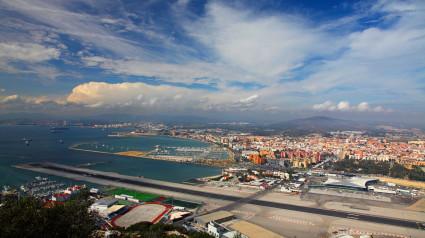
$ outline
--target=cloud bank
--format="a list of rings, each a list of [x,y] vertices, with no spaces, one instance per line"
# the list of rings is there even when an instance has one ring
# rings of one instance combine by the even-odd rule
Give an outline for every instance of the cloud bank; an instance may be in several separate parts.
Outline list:
[[[241,1],[210,1],[195,4],[191,1],[168,2],[164,1],[111,1],[105,2],[83,1],[17,0],[0,2],[0,66],[3,110],[33,110],[38,105],[51,106],[52,111],[60,106],[72,108],[82,114],[95,110],[114,113],[117,108],[131,108],[140,113],[186,110],[195,115],[210,111],[219,112],[267,111],[278,112],[280,116],[309,115],[322,112],[367,115],[377,115],[381,112],[425,113],[425,65],[423,43],[425,39],[425,3],[419,0],[393,1],[380,0],[376,1],[330,5],[323,3],[323,8],[317,10],[314,5],[297,5],[289,3],[283,7],[280,1],[250,3]]]
[[[362,102],[357,105],[353,106],[351,106],[350,102],[346,101],[341,101],[337,103],[331,101],[327,101],[321,104],[316,104],[311,107],[315,110],[322,111],[328,111],[332,112],[336,111],[357,112],[393,112],[393,110],[391,109],[385,109],[381,106],[377,106],[373,108],[369,105],[371,104],[367,102]]]

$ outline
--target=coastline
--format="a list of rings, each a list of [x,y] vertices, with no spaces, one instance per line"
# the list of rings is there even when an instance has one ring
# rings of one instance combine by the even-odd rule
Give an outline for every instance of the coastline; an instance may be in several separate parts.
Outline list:
[[[221,168],[216,166],[199,166],[187,163],[175,163],[163,162],[152,160],[132,159],[128,157],[119,156],[102,153],[95,154],[82,151],[85,149],[92,150],[99,150],[113,153],[127,150],[125,145],[129,144],[130,149],[142,151],[148,151],[154,149],[154,147],[146,146],[142,141],[152,141],[151,145],[161,144],[173,146],[201,146],[206,147],[212,145],[208,143],[198,143],[191,140],[182,140],[165,136],[153,137],[125,138],[120,138],[106,137],[109,131],[103,131],[99,129],[72,127],[70,130],[60,134],[52,134],[47,127],[40,127],[29,125],[27,126],[2,126],[0,131],[4,142],[0,145],[2,153],[3,163],[0,167],[0,178],[4,184],[18,188],[38,175],[31,172],[22,170],[17,171],[11,166],[17,163],[27,163],[39,161],[51,162],[65,164],[70,164],[87,168],[96,168],[107,171],[123,171],[124,167],[131,174],[155,178],[166,181],[179,182],[194,178],[217,174],[221,174]],[[33,140],[29,146],[20,140],[25,137]],[[73,152],[67,148],[79,144],[87,144],[85,145],[77,146]],[[157,165],[171,167],[172,169],[171,173]],[[63,139],[64,143],[58,143],[59,139]],[[118,161],[126,161],[124,164]],[[115,150],[110,150],[113,146]],[[70,180],[70,184],[75,183]],[[105,144],[104,148],[100,145]],[[165,142],[156,142],[157,140]],[[98,149],[95,148],[97,143]],[[106,146],[109,145],[109,150]]]
[[[221,160],[203,159],[201,163],[193,161],[194,159],[190,157],[178,156],[164,156],[146,155],[154,151],[147,151],[149,152],[141,151],[132,151],[118,152],[114,153],[101,151],[82,149],[76,147],[86,144],[97,144],[95,143],[80,143],[75,145],[68,147],[68,149],[80,151],[98,153],[116,155],[126,156],[136,158],[142,158],[147,159],[160,160],[172,162],[185,163],[204,165],[218,167],[224,167],[234,163],[234,160],[227,159]]]

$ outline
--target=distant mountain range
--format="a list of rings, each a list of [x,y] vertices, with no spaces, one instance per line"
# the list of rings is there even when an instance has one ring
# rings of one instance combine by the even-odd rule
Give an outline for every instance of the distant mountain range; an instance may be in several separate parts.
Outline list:
[[[231,123],[223,118],[222,120],[217,120],[213,118],[199,116],[151,115],[111,114],[105,114],[96,116],[76,117],[78,116],[64,118],[58,115],[50,115],[38,113],[31,114],[25,113],[17,113],[13,114],[0,114],[0,124],[6,123],[19,124],[33,124],[43,122],[56,122],[66,120],[70,124],[83,124],[87,125],[129,122],[150,121],[163,122],[172,125],[178,125],[184,128],[220,128],[224,129],[251,132],[254,134],[262,134],[266,135],[277,134],[281,132],[288,132],[288,134],[297,134],[299,135],[313,133],[325,133],[331,131],[364,130],[377,130],[377,126],[391,126],[397,128],[405,126],[400,123],[370,121],[348,120],[334,118],[322,116],[295,119],[273,123]]]
[[[269,125],[271,128],[279,130],[292,129],[319,131],[357,130],[366,130],[374,128],[376,126],[375,123],[361,123],[357,121],[343,120],[334,118],[319,116],[316,117],[314,117],[299,119],[297,119],[275,123]]]

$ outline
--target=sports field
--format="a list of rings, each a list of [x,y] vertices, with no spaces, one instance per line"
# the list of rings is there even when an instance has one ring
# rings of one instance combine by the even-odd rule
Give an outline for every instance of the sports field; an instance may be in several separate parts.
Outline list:
[[[123,194],[133,196],[134,198],[139,200],[145,202],[151,201],[160,197],[161,196],[151,194],[134,191],[120,188],[114,187],[112,187],[107,189],[106,188],[105,192],[112,195],[121,195]]]
[[[158,221],[162,216],[171,209],[165,205],[161,204],[140,204],[142,205],[137,205],[133,207],[125,214],[117,217],[111,222],[113,226],[125,227],[129,227],[133,224],[144,221],[152,222],[154,223]]]

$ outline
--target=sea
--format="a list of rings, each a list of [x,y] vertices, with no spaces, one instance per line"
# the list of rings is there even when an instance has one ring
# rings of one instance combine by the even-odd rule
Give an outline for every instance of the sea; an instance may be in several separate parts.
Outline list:
[[[90,184],[83,182],[47,175],[15,168],[10,166],[19,164],[45,161],[69,165],[80,165],[90,163],[97,165],[83,167],[90,169],[133,176],[142,176],[146,178],[179,183],[195,178],[217,175],[221,173],[221,168],[212,166],[164,161],[92,152],[73,150],[69,149],[70,146],[87,143],[92,145],[96,144],[122,151],[128,150],[135,151],[153,151],[157,145],[169,147],[207,147],[211,144],[193,140],[164,136],[128,137],[107,137],[116,132],[129,132],[129,129],[108,129],[81,127],[72,127],[59,133],[51,133],[51,127],[31,126],[14,126],[0,125],[0,185],[18,188],[22,185],[33,180],[36,176],[47,177],[53,180],[71,185],[80,185],[85,184],[89,187],[100,187],[100,185]],[[111,153],[118,152],[111,149]]]

